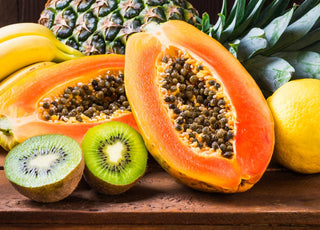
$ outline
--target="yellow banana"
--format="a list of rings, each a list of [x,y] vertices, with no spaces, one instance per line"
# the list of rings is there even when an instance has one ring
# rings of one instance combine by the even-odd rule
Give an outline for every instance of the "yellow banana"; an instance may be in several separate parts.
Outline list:
[[[20,69],[24,67],[34,63],[46,61],[50,61],[59,62],[69,60],[75,58],[75,56],[63,53],[62,51],[58,49],[52,41],[47,38],[42,36],[33,35],[31,36],[24,36],[13,38],[4,42],[0,43],[0,64],[1,68],[0,73],[0,81],[7,76]]]
[[[6,90],[11,87],[17,82],[28,74],[34,71],[48,67],[53,65],[57,63],[51,62],[38,62],[40,63],[33,64],[23,68],[15,72],[9,76],[4,79],[4,80],[0,82],[0,95]]]
[[[69,46],[64,44],[57,39],[51,31],[51,30],[44,26],[36,23],[15,23],[17,24],[13,24],[0,28],[0,43],[17,37],[24,36],[34,35],[43,36],[47,38],[53,42],[57,47],[57,48],[66,53],[69,54],[76,56],[84,56],[81,52]]]

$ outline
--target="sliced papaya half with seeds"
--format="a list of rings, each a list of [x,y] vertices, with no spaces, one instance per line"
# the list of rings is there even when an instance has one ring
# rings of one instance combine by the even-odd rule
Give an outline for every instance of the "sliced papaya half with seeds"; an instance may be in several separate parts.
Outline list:
[[[126,51],[125,86],[129,102],[139,128],[149,151],[165,170],[185,184],[195,189],[205,191],[230,193],[246,191],[254,185],[261,177],[265,171],[272,156],[274,144],[274,126],[273,119],[263,95],[254,80],[237,60],[219,43],[192,26],[180,21],[169,21],[148,32],[134,34],[129,39]]]
[[[0,144],[4,149],[9,150],[17,144],[33,136],[45,134],[63,134],[72,137],[80,143],[84,135],[88,129],[98,124],[113,120],[120,121],[138,129],[125,94],[124,85],[124,66],[125,62],[124,55],[98,55],[96,56],[85,57],[50,66],[46,68],[33,71],[27,74],[0,95]]]

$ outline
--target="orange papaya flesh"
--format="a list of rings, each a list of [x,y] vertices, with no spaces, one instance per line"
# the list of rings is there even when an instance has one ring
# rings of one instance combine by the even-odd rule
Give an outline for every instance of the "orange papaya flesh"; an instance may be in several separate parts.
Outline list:
[[[138,130],[135,120],[130,110],[130,106],[122,106],[122,102],[130,103],[126,100],[123,83],[124,59],[124,55],[99,55],[76,59],[45,68],[33,71],[22,78],[0,95],[0,144],[4,149],[9,150],[17,144],[33,136],[52,133],[59,134],[63,134],[72,137],[80,143],[84,135],[89,128],[102,123],[113,120],[124,122]],[[105,84],[98,87],[98,82]]]
[[[187,23],[176,21],[168,21],[152,31],[132,35],[129,39],[126,51],[125,86],[128,99],[134,116],[149,151],[165,170],[185,184],[195,189],[210,192],[223,192],[228,193],[248,191],[261,177],[269,164],[273,152],[274,142],[274,126],[272,116],[261,92],[255,82],[239,62],[219,43]]]

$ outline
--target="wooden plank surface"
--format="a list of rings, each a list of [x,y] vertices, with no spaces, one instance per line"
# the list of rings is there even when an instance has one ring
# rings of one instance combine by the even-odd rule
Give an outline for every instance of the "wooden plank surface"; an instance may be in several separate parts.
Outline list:
[[[317,229],[317,227],[308,225],[309,226],[283,226],[267,225],[269,224],[263,225],[251,225],[231,226],[226,224],[217,226],[209,225],[148,225],[138,225],[133,227],[132,225],[66,225],[56,224],[49,227],[45,224],[35,224],[31,225],[17,224],[11,225],[13,224],[9,224],[1,226],[6,230],[27,229],[35,229],[39,230],[46,229],[50,228],[50,230],[60,230],[71,229],[82,230],[95,229],[104,230],[102,229],[111,230],[229,230],[233,229],[238,230],[268,230],[272,229],[287,230],[304,230]]]
[[[0,170],[4,169],[3,168],[5,157],[7,153],[8,152],[4,151],[0,146]]]
[[[132,225],[69,225],[65,225],[57,224],[48,226],[47,224],[34,224],[30,225],[18,224],[8,224],[0,226],[5,230],[28,229],[47,230],[48,228],[51,230],[63,230],[67,229],[84,230],[92,229],[107,230],[268,230],[272,229],[272,230],[276,229],[281,230],[303,230],[318,229],[317,226],[303,225],[305,226],[279,226],[266,224],[264,225],[250,225],[233,226],[225,224],[223,225],[178,225],[138,225],[133,227]]]
[[[320,175],[306,175],[296,174],[281,168],[270,168],[258,183],[250,190],[244,193],[234,194],[212,194],[195,191],[178,183],[166,173],[151,159],[149,163],[149,170],[140,183],[124,194],[115,196],[108,196],[96,193],[83,180],[74,193],[63,201],[51,204],[42,204],[34,202],[16,192],[6,178],[3,170],[0,170],[0,224],[61,224],[78,225],[82,224],[107,225],[218,225],[273,225],[320,226]]]

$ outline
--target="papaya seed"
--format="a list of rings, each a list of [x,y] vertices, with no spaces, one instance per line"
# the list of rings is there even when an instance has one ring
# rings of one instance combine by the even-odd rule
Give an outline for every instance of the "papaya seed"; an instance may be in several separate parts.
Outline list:
[[[223,91],[222,85],[205,66],[192,59],[190,56],[179,51],[177,56],[166,55],[162,57],[161,71],[163,71],[159,78],[161,90],[164,95],[163,99],[169,110],[173,111],[171,115],[174,122],[174,127],[177,132],[187,134],[182,136],[187,142],[196,143],[191,145],[200,149],[199,151],[211,149],[211,151],[217,152],[224,158],[231,159],[234,154],[233,141],[234,143],[234,119],[231,106]]]
[[[50,104],[48,102],[44,102],[43,104],[43,108],[48,109],[50,108]]]
[[[202,65],[198,65],[197,67],[197,71],[199,71],[203,70],[203,66]]]
[[[226,152],[222,153],[222,156],[226,158],[231,159],[232,158],[234,154],[231,152]]]
[[[211,87],[212,86],[216,83],[214,80],[209,80],[208,83]]]
[[[114,75],[109,73],[104,74],[106,75],[101,75],[87,83],[78,82],[75,86],[67,86],[60,95],[54,96],[47,98],[40,102],[39,106],[39,110],[44,120],[54,122],[60,121],[67,122],[78,122],[89,121],[93,119],[105,119],[111,116],[115,112],[120,109],[122,111],[132,111],[126,97],[123,84],[124,76],[121,72]]]

